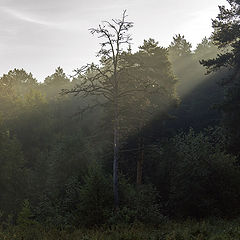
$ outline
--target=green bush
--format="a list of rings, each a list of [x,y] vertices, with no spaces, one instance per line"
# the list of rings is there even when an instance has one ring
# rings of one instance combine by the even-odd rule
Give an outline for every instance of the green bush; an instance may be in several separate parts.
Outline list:
[[[164,161],[171,161],[171,169],[169,173],[170,177],[169,202],[169,209],[171,209],[173,214],[179,216],[187,216],[202,217],[211,215],[220,216],[224,215],[231,216],[239,212],[240,188],[240,170],[235,157],[225,152],[221,139],[216,131],[208,130],[202,133],[195,133],[192,129],[187,133],[183,133],[176,136],[171,140],[171,145],[173,154],[171,155],[172,159],[164,159]]]
[[[155,188],[151,185],[142,185],[137,187],[132,185],[128,183],[122,177],[120,184],[120,195],[122,200],[120,208],[118,211],[112,212],[112,214],[108,221],[108,224],[128,224],[136,222],[140,222],[146,224],[157,224],[162,223],[165,218],[162,214],[161,210],[161,206],[158,200],[158,194]]]
[[[112,185],[111,178],[106,176],[102,170],[101,166],[95,164],[89,168],[88,174],[84,177],[84,182],[79,191],[79,202],[77,211],[79,224],[83,225],[88,226],[96,225],[105,223],[109,216],[109,214],[113,207],[113,200]]]
[[[130,184],[128,182],[123,176],[120,176],[120,184],[119,182],[120,190],[120,208],[116,211],[114,210],[113,201],[113,197],[112,180],[111,176],[107,177],[104,173],[102,169],[98,164],[94,164],[89,169],[88,173],[84,178],[84,182],[79,189],[79,202],[75,214],[78,225],[83,226],[89,226],[107,224],[111,225],[122,224],[126,224],[135,222],[139,222],[149,224],[156,224],[161,222],[164,218],[161,213],[161,209],[158,200],[158,195],[156,189],[150,185],[144,185],[137,187]]]
[[[14,234],[12,235],[16,236],[16,239],[33,240],[31,239],[40,240],[41,238],[41,232],[40,228],[41,228],[40,224],[36,221],[34,220],[34,216],[31,210],[30,205],[28,200],[24,200],[22,208],[18,215],[17,220],[17,224],[13,229]]]

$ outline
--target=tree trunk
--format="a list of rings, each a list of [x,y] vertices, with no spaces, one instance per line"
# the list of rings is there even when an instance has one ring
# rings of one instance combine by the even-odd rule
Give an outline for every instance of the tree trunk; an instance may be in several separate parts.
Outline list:
[[[113,185],[114,199],[114,203],[115,209],[116,211],[119,207],[119,202],[118,185],[118,169],[119,151],[119,125],[118,112],[118,108],[116,107],[115,111],[114,128],[114,153],[113,170]]]
[[[143,165],[144,157],[144,144],[142,136],[140,139],[139,137],[139,156],[137,162],[137,178],[136,180],[137,186],[140,186],[142,183]]]

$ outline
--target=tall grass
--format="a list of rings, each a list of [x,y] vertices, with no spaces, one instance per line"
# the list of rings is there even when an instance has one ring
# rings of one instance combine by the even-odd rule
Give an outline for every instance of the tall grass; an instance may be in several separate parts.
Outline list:
[[[131,225],[125,225],[105,226],[97,228],[87,229],[68,229],[63,230],[48,228],[38,225],[30,227],[27,229],[19,228],[18,226],[0,230],[0,239],[3,240],[240,240],[240,219],[230,221],[218,219],[219,220],[209,219],[200,221],[192,220],[187,220],[183,222],[166,221],[166,222],[158,226],[146,226],[139,223],[135,223]]]

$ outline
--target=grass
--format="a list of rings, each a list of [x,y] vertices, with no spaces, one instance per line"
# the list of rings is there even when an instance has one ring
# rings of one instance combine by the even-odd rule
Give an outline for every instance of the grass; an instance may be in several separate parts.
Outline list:
[[[154,226],[145,226],[139,223],[128,225],[105,226],[92,229],[59,230],[55,229],[46,230],[46,228],[42,226],[34,226],[26,228],[20,227],[22,226],[13,227],[7,230],[0,230],[0,240],[240,240],[240,219],[230,221],[224,220],[213,220],[209,219],[203,221],[187,220],[183,222],[176,222],[170,221],[166,222],[161,225],[153,227]]]

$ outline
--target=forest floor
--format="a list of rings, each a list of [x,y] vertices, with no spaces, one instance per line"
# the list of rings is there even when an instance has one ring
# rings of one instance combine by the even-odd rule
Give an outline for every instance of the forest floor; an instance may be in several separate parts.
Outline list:
[[[230,221],[224,220],[217,220],[209,219],[200,221],[192,220],[187,220],[183,222],[179,222],[167,221],[158,226],[147,226],[137,223],[130,225],[123,225],[107,226],[91,229],[59,230],[53,229],[47,230],[42,227],[33,227],[23,228],[15,227],[7,231],[5,230],[0,231],[0,240],[240,240],[240,219]]]

